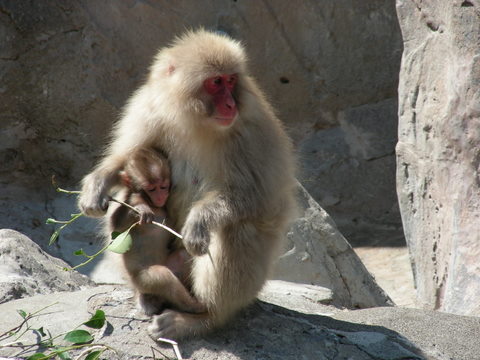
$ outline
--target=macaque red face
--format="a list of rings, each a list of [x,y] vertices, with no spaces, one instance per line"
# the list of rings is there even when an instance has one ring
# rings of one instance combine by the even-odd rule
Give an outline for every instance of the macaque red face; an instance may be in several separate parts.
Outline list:
[[[208,78],[204,81],[203,86],[205,90],[212,98],[214,109],[213,117],[220,126],[230,126],[235,120],[237,113],[237,107],[236,102],[232,94],[237,84],[238,74],[223,74]]]
[[[170,183],[169,179],[160,179],[154,183],[150,183],[143,187],[144,192],[149,198],[152,204],[156,207],[161,207],[165,206],[165,204],[169,195]]]

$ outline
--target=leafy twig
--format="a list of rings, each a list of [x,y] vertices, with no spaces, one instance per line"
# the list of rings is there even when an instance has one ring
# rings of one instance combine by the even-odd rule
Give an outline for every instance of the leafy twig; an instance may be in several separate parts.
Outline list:
[[[17,310],[18,314],[23,318],[23,321],[17,326],[5,332],[0,334],[0,341],[6,339],[15,335],[20,331],[22,327],[26,324],[28,325],[28,321],[33,318],[37,316],[41,312],[48,308],[57,304],[58,304],[58,302],[54,302],[54,303],[48,305],[34,312],[29,314],[22,310]],[[17,341],[25,332],[16,338]],[[0,345],[0,348],[6,346],[4,345]]]
[[[107,250],[110,245],[110,242],[109,244],[105,246],[96,253],[92,255],[89,255],[84,252],[83,249],[78,250],[74,252],[74,255],[87,257],[87,260],[73,267],[69,268],[64,268],[64,270],[71,271],[83,266],[89,263],[106,250]]]
[[[59,187],[57,182],[56,181],[55,175],[52,175],[51,180],[51,182],[53,186],[57,192],[65,193],[71,195],[77,195],[81,194],[81,191],[76,191],[66,190]]]
[[[112,241],[101,249],[96,253],[92,255],[87,254],[82,250],[75,251],[75,255],[82,255],[88,258],[86,261],[71,268],[62,268],[65,270],[74,270],[89,263],[102,253],[108,249],[120,253],[126,252],[130,248],[132,239],[128,237],[131,229],[140,223],[134,223],[128,230],[121,234],[112,235]],[[71,214],[70,220],[61,221],[50,218],[45,222],[48,224],[62,224],[62,226],[55,230],[50,239],[49,245],[53,244],[58,238],[60,231],[84,215],[83,213],[77,213],[75,214]],[[57,192],[65,193],[69,195],[77,195],[81,193],[80,191],[76,191],[66,190],[59,187],[56,182],[54,176],[52,176],[52,183],[55,187]],[[127,203],[109,196],[109,201],[116,202],[138,214],[141,214],[136,208]],[[162,223],[152,221],[152,224],[156,225],[171,233],[177,237],[183,239],[182,235],[181,235],[169,227]],[[214,267],[216,266],[209,250],[207,250],[207,253]],[[116,236],[124,236],[115,242]],[[126,244],[117,245],[122,241],[126,241]]]
[[[159,226],[168,231],[176,236],[181,239],[183,239],[183,236],[173,230],[165,225],[164,224],[153,221],[152,220],[152,224]],[[140,214],[140,213],[137,209],[130,205],[122,201],[110,197],[109,200],[115,202],[116,202],[124,206],[125,206],[133,211],[138,214]],[[213,267],[215,268],[215,264],[212,257],[210,252],[207,248],[207,253],[209,257]],[[128,229],[125,233],[129,233],[131,228],[134,226],[132,224],[132,227]],[[135,223],[134,225],[135,225],[139,223]]]
[[[99,329],[103,327],[106,321],[105,314],[102,310],[97,310],[88,321],[83,322],[71,331],[54,336],[46,329],[43,326],[37,329],[30,326],[27,322],[35,317],[40,315],[44,310],[58,303],[57,301],[40,309],[32,313],[28,313],[22,310],[18,310],[19,314],[24,320],[17,326],[1,334],[0,335],[1,341],[9,338],[15,336],[15,341],[0,345],[0,348],[21,348],[21,350],[16,356],[23,354],[34,347],[48,349],[48,353],[39,352],[39,350],[34,354],[26,358],[29,360],[44,360],[54,358],[58,356],[61,359],[72,359],[67,351],[84,349],[76,359],[79,359],[86,355],[85,359],[98,359],[101,354],[107,350],[115,352],[117,351],[106,344],[90,343],[95,340],[93,336],[89,331],[77,328],[84,326],[94,329]],[[40,335],[40,339],[36,343],[28,344],[22,344],[19,339],[29,331],[33,331]],[[55,344],[55,340],[63,336],[64,340],[72,345],[61,345]],[[20,332],[26,324],[26,329],[20,333]],[[41,338],[48,337],[45,339]]]
[[[61,221],[51,218],[46,219],[46,224],[63,224],[62,226],[55,230],[51,237],[50,236],[49,245],[52,245],[58,238],[59,234],[64,228],[72,223],[83,215],[82,213],[78,213],[74,214],[71,214],[71,220]]]
[[[174,231],[174,230],[163,224],[158,222],[152,221],[152,224],[156,225],[163,228],[171,233],[181,239],[183,239],[183,237],[178,233]],[[134,207],[122,201],[116,199],[112,197],[110,197],[109,200],[120,204],[127,207],[128,208],[138,214],[140,214],[140,212]]]

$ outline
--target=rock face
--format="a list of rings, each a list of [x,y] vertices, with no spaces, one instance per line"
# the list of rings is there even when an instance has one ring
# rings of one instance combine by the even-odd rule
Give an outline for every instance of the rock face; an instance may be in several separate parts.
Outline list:
[[[323,360],[344,359],[367,360],[448,360],[470,360],[478,358],[480,346],[477,338],[480,319],[444,314],[423,310],[401,309],[392,307],[352,311],[343,311],[317,303],[317,298],[305,297],[305,292],[298,289],[298,285],[290,287],[284,283],[283,294],[274,286],[274,293],[269,288],[262,292],[261,301],[254,304],[240,314],[224,328],[208,335],[180,342],[179,347],[183,358],[208,360],[212,359],[245,360],[270,359],[319,359]],[[157,355],[162,354],[161,358],[176,358],[170,346],[154,342],[146,333],[149,319],[134,308],[132,293],[126,288],[119,286],[101,286],[76,292],[34,296],[0,305],[1,320],[0,333],[17,326],[22,321],[15,310],[21,309],[27,312],[33,312],[53,303],[59,302],[49,309],[55,316],[41,316],[30,321],[30,326],[34,328],[42,327],[53,335],[69,331],[88,319],[98,309],[105,311],[108,324],[103,328],[92,332],[95,338],[94,344],[105,344],[115,349],[118,357],[109,352],[103,354],[104,358],[132,360],[152,358],[152,346]],[[0,356],[7,357],[20,352],[19,347],[11,348],[0,349]],[[22,340],[28,344],[36,341],[34,332],[29,332]],[[36,349],[30,347],[28,352],[20,353],[23,357]],[[288,305],[278,307],[277,302]],[[63,343],[60,337],[55,343]]]
[[[306,191],[303,187],[299,186],[297,197],[301,214],[293,224],[288,234],[287,248],[278,261],[274,278],[298,283],[319,285],[332,291],[332,303],[337,306],[352,308],[365,308],[370,307],[392,305],[392,301],[377,284],[375,280],[362,263],[352,248],[339,231],[330,217]]]
[[[64,261],[50,256],[41,250],[39,246],[22,234],[12,230],[2,229],[0,232],[0,303],[9,301],[38,294],[46,294],[61,291],[73,291],[95,285],[86,276],[82,275],[75,271],[68,272],[61,269],[69,266]]]
[[[399,142],[397,146],[397,169],[398,193],[407,241],[409,245],[419,299],[427,307],[460,314],[480,314],[480,152],[479,142],[480,136],[480,7],[479,1],[445,0],[430,2],[398,0],[397,7],[405,45],[400,76],[399,99]]]
[[[0,184],[5,185],[0,196],[0,210],[0,226],[20,230],[45,245],[48,234],[41,229],[46,208],[54,218],[69,212],[51,200],[59,196],[51,189],[50,178],[54,173],[63,187],[75,188],[82,177],[90,170],[105,144],[107,134],[126,100],[143,79],[155,51],[187,28],[203,27],[225,31],[246,44],[250,58],[250,68],[268,94],[298,147],[301,179],[309,192],[333,215],[341,230],[350,239],[373,238],[379,242],[403,237],[394,189],[394,165],[393,144],[396,138],[396,87],[402,45],[393,2],[380,0],[320,2],[264,1],[255,2],[214,0],[202,3],[192,0],[169,2],[130,1],[102,2],[88,0],[42,1],[1,1],[0,6],[0,143]]]
[[[357,246],[366,245],[397,246],[403,243],[403,235],[396,195],[391,189],[395,189],[395,145],[397,141],[397,102],[393,99],[387,99],[374,104],[368,104],[348,109],[339,113],[340,126],[320,130],[304,138],[299,145],[299,155],[302,160],[301,180],[305,187],[335,220],[342,232],[351,243]]]

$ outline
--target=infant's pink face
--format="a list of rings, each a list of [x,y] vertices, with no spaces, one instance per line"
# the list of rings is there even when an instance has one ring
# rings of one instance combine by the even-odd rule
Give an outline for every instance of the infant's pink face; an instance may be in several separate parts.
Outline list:
[[[164,207],[169,195],[170,183],[169,179],[165,180],[161,179],[156,182],[148,184],[144,188],[145,193],[148,195],[152,203],[156,207]]]

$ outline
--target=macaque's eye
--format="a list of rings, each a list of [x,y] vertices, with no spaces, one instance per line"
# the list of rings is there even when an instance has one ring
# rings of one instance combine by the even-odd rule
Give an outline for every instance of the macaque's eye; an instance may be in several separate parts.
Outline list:
[[[234,86],[236,84],[237,80],[237,76],[235,73],[234,75],[230,75],[227,80],[227,83],[232,86]]]
[[[156,186],[149,186],[151,187],[147,187],[145,190],[148,192],[154,192],[156,190]]]
[[[207,92],[212,95],[217,93],[225,89],[225,88],[232,92],[237,82],[238,78],[238,74],[231,74],[229,75],[221,75],[209,78],[204,81],[204,87]]]
[[[227,90],[233,91],[234,88],[237,82],[237,74],[234,74],[226,76],[226,87],[229,89]]]
[[[204,87],[207,92],[212,95],[216,93],[222,89],[223,87],[223,80],[221,76],[219,76],[215,77],[209,78],[204,81]]]

